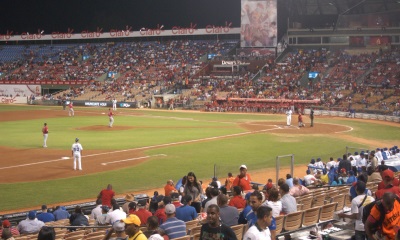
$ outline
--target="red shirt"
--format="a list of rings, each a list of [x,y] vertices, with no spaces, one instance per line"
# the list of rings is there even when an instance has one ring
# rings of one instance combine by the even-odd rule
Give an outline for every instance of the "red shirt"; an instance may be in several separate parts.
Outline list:
[[[392,185],[395,186],[399,186],[399,179],[395,178],[392,180]],[[378,184],[378,190],[386,188],[385,187],[383,180]]]
[[[231,206],[235,207],[239,209],[247,207],[246,206],[246,201],[241,195],[237,195],[233,197],[229,202],[229,206]]]
[[[169,184],[166,184],[164,188],[165,192],[165,196],[170,196],[170,195],[172,191],[176,191],[176,190],[174,186]]]
[[[106,205],[110,207],[111,207],[111,198],[112,200],[115,195],[115,192],[112,190],[103,189],[100,193],[102,202],[102,205]]]
[[[48,134],[48,127],[46,126],[44,126],[42,130],[43,134]]]
[[[249,174],[246,174],[246,177],[241,178],[240,179],[238,175],[233,182],[233,186],[240,186],[244,192],[245,191],[251,190],[250,181],[251,183],[251,178]]]
[[[395,194],[400,198],[400,188],[397,186],[391,186],[393,187],[381,189],[379,190],[375,193],[376,199],[382,199],[383,195],[387,192],[391,192]]]
[[[109,117],[112,117],[113,115],[112,111],[111,110],[108,114]]]
[[[73,104],[71,102],[69,105],[69,108],[73,108]]]
[[[154,216],[156,216],[158,218],[159,224],[160,225],[166,221],[167,219],[167,217],[165,213],[165,207],[161,208],[158,208],[155,213]]]
[[[148,218],[152,216],[152,213],[149,211],[143,208],[139,208],[135,213],[139,218],[141,222],[141,225],[146,225],[147,221]]]
[[[19,236],[20,234],[20,233],[17,228],[13,227],[10,227],[11,232],[12,236]],[[3,229],[2,227],[0,230],[0,236],[1,236]]]

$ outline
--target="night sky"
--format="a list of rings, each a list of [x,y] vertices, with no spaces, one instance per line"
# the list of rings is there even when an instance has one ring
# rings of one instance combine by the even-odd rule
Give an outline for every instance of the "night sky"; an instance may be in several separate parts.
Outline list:
[[[40,29],[45,31],[45,35],[55,31],[60,32],[67,32],[68,27],[74,29],[74,33],[80,32],[84,30],[95,31],[98,27],[103,28],[103,32],[107,32],[111,29],[119,29],[123,30],[127,25],[132,27],[132,31],[136,31],[143,27],[148,28],[156,28],[158,24],[163,24],[166,29],[170,29],[174,26],[187,27],[192,23],[196,23],[198,28],[203,28],[209,24],[217,26],[225,25],[225,22],[232,22],[232,27],[240,27],[240,12],[241,0],[1,0],[0,29],[0,34],[5,34],[7,30],[11,31],[15,34],[19,34],[22,32],[36,32]]]

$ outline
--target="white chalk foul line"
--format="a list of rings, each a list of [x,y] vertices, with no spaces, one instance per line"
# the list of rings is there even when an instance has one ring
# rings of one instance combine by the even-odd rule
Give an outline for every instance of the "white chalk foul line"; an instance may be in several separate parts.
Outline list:
[[[150,158],[152,157],[167,156],[166,154],[157,154],[155,155],[148,156],[133,158],[127,159],[114,161],[110,162],[101,163],[101,165],[105,165],[124,162],[130,161],[134,161],[144,159]]]
[[[119,150],[108,152],[94,154],[82,156],[82,158],[86,158],[91,157],[117,153],[124,152],[139,150],[144,150],[148,149],[164,147],[177,145],[189,143],[201,142],[202,141],[213,140],[230,137],[242,136],[252,134],[261,133],[273,130],[280,129],[278,128],[271,128],[273,129],[268,129],[256,131],[252,131],[234,134],[225,135],[213,137],[199,139],[183,141],[179,142],[169,143],[156,145],[141,147],[129,149]],[[14,168],[29,166],[40,164],[43,164],[52,162],[65,161],[65,159],[57,159],[55,160],[50,160],[32,163],[4,167],[0,167],[0,170]]]

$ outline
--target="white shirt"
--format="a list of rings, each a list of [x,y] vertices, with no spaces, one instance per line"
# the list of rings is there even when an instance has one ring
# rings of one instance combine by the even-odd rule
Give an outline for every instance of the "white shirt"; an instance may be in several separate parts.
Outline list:
[[[305,185],[308,186],[314,183],[315,179],[316,178],[312,175],[310,174],[308,175],[307,175],[304,177]]]
[[[326,163],[326,169],[329,170],[330,170],[332,166],[335,166],[335,162],[334,161],[330,161]]]
[[[262,205],[264,206],[268,206],[272,208],[272,215],[273,217],[277,217],[279,216],[281,211],[282,211],[282,202],[279,200],[275,202],[271,201],[267,201],[269,200],[265,201]]]
[[[71,145],[73,146],[72,147],[71,149],[74,153],[75,154],[80,154],[83,149],[81,144],[79,143],[75,143]]]
[[[103,205],[98,205],[92,210],[91,214],[91,218],[93,219],[97,219],[97,217],[102,215],[102,210],[101,206]]]
[[[351,205],[351,213],[357,213],[359,214],[358,217],[355,222],[355,230],[360,231],[365,231],[363,221],[362,223],[363,208],[368,204],[374,201],[376,199],[372,198],[374,197],[368,196],[367,197],[363,204],[360,208],[358,207],[364,199],[365,195],[363,194],[364,195],[359,195],[352,200]]]
[[[271,240],[271,234],[269,228],[264,229],[263,231],[259,231],[257,227],[254,225],[248,229],[243,238],[243,240]]]
[[[106,219],[106,222],[110,224],[114,224],[113,223],[122,219],[125,219],[127,216],[125,212],[120,209],[116,209],[111,212],[108,212]]]

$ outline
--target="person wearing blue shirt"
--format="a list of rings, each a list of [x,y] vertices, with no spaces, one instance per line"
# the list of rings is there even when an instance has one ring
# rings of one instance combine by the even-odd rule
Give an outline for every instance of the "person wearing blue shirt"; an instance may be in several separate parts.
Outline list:
[[[47,206],[46,205],[42,205],[42,213],[41,213],[37,215],[37,219],[45,223],[48,222],[55,221],[55,216],[51,213],[47,212],[48,210]]]
[[[176,208],[176,218],[185,222],[190,221],[196,219],[198,215],[195,208],[191,206],[192,200],[192,199],[191,195],[187,195],[183,197],[184,205],[180,207]]]

